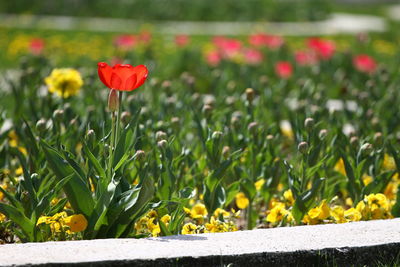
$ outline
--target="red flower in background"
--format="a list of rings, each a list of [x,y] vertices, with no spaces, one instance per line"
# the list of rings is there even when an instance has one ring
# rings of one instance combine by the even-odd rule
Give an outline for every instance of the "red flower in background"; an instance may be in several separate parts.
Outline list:
[[[246,63],[253,65],[255,65],[260,64],[263,60],[263,55],[259,50],[250,48],[243,51],[245,52],[243,53]]]
[[[297,64],[299,65],[306,66],[314,65],[319,62],[318,61],[317,54],[316,56],[315,52],[307,50],[303,51],[300,50],[295,52],[295,59]]]
[[[44,48],[45,44],[44,40],[40,38],[33,38],[32,40],[31,38],[29,45],[29,49],[30,53],[34,54],[35,55],[40,55],[42,52]]]
[[[135,67],[129,64],[117,64],[112,67],[107,64],[108,63],[100,62],[98,64],[98,74],[100,79],[108,88],[123,91],[131,91],[141,86],[146,80],[148,73],[147,67],[143,65],[139,65]]]
[[[249,36],[249,43],[254,46],[258,47],[265,46],[273,50],[277,50],[278,49],[284,44],[284,40],[281,36],[273,35],[269,35],[261,33],[259,34],[254,34]]]
[[[221,56],[218,51],[214,50],[206,53],[205,58],[208,64],[212,66],[215,66],[219,64],[221,60]]]
[[[361,54],[354,57],[353,58],[353,64],[356,69],[361,72],[370,73],[372,73],[376,71],[377,65],[376,61],[371,57],[365,54]]]
[[[139,33],[138,37],[141,43],[145,44],[146,46],[152,39],[152,34],[151,32],[147,30],[144,30]]]
[[[242,42],[238,40],[232,38],[228,38],[219,36],[213,38],[213,42],[215,46],[219,49],[221,54],[225,57],[227,58],[231,58],[240,53],[240,51],[242,48]]]
[[[308,47],[314,51],[318,56],[320,58],[324,60],[328,60],[334,55],[336,48],[335,44],[333,41],[320,39],[321,38],[310,38],[307,43]]]
[[[133,35],[119,35],[114,39],[114,43],[116,47],[122,50],[128,50],[135,46],[137,43],[137,37]]]
[[[293,68],[290,62],[284,61],[280,61],[275,64],[275,71],[276,73],[280,78],[287,79],[291,77],[293,73]]]
[[[176,35],[175,38],[175,44],[179,47],[183,47],[189,44],[190,40],[189,36],[187,35]]]

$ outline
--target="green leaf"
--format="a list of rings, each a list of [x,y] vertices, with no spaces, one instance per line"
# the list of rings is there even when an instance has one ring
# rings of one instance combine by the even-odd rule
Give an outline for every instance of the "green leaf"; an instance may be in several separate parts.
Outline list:
[[[94,201],[92,197],[92,194],[89,189],[87,184],[79,177],[73,169],[63,157],[57,151],[42,140],[41,139],[40,143],[50,167],[56,176],[59,181],[60,181],[66,177],[72,175],[69,181],[64,185],[63,189],[72,207],[76,213],[81,213],[85,215],[85,217],[89,218],[94,208]]]
[[[35,222],[30,221],[23,213],[23,212],[14,207],[7,204],[3,203],[0,202],[0,212],[4,214],[7,217],[13,222],[17,224],[21,229],[24,234],[26,239],[25,241],[38,241],[35,237]]]

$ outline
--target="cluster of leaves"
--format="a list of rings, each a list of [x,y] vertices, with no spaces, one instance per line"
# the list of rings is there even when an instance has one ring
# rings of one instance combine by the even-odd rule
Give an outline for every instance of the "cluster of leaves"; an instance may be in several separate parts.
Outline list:
[[[0,187],[5,199],[0,205],[0,210],[16,227],[12,231],[23,241],[39,241],[44,240],[36,226],[39,216],[57,214],[69,202],[74,213],[82,214],[88,219],[88,226],[82,235],[86,239],[135,236],[134,223],[151,209],[156,209],[160,215],[172,214],[168,229],[162,226],[162,234],[179,234],[185,215],[183,208],[188,205],[190,200],[203,201],[210,215],[218,208],[236,208],[235,197],[241,191],[250,202],[244,214],[249,230],[260,224],[271,200],[280,195],[283,189],[291,189],[295,201],[292,210],[293,217],[298,224],[306,213],[323,199],[330,200],[337,196],[344,201],[348,195],[355,203],[367,194],[382,192],[400,167],[399,124],[399,69],[394,61],[382,62],[379,70],[372,74],[356,72],[351,66],[348,54],[338,53],[331,59],[312,67],[298,67],[290,79],[277,79],[267,61],[259,66],[240,65],[234,62],[224,62],[214,68],[200,62],[189,69],[194,71],[179,73],[189,65],[183,60],[176,60],[173,69],[180,74],[171,77],[172,70],[152,69],[149,81],[136,92],[126,93],[121,103],[124,113],[119,126],[123,129],[117,139],[112,160],[109,151],[111,120],[106,106],[108,89],[102,88],[94,68],[82,71],[85,84],[79,95],[68,99],[63,99],[48,93],[43,85],[43,78],[48,75],[50,68],[49,62],[40,57],[32,57],[19,71],[17,76],[7,76],[1,98],[19,104],[3,106],[0,121],[0,166],[3,171],[2,182],[10,184],[11,191]],[[385,170],[381,167],[386,154],[394,158],[396,169]],[[181,59],[186,55],[196,58],[199,52],[187,50],[177,53],[176,58]],[[18,146],[10,144],[10,131],[16,132]],[[337,172],[334,167],[342,159],[346,173]],[[364,174],[370,175],[374,181],[366,186],[362,180]],[[288,52],[285,48],[270,58],[286,57]],[[400,216],[400,203],[394,203],[393,215]],[[332,107],[332,99],[340,99],[342,108]],[[263,179],[263,185],[257,190],[256,183]],[[19,166],[23,171],[21,176],[15,174]],[[54,198],[60,198],[56,205],[51,204]],[[154,62],[161,59],[148,56]]]

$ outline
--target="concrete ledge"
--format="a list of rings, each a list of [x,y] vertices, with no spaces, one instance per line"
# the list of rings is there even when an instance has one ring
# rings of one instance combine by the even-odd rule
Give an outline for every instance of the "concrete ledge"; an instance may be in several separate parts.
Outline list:
[[[4,245],[0,246],[0,266],[97,266],[221,266],[231,264],[231,266],[305,266],[328,265],[374,265],[386,263],[390,263],[394,260],[400,261],[400,219],[394,219],[331,225],[304,226],[254,230],[231,233],[210,234],[183,236],[174,236],[144,239],[112,239],[85,241],[51,242]]]

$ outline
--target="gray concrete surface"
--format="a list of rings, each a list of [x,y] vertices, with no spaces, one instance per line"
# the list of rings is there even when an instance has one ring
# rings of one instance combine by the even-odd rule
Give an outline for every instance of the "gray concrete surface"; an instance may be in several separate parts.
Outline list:
[[[209,234],[140,239],[108,239],[100,240],[13,244],[0,246],[0,266],[110,266],[221,266],[231,264],[230,266],[310,266],[331,263],[339,265],[361,264],[370,264],[375,261],[382,263],[391,261],[400,254],[400,219],[394,219],[342,224],[274,228],[230,233]]]
[[[328,19],[323,21],[309,22],[217,22],[165,21],[152,23],[152,28],[155,33],[166,34],[210,35],[246,35],[255,31],[265,31],[272,34],[295,36],[326,35],[343,33],[350,34],[373,31],[378,32],[382,32],[386,30],[386,23],[384,18],[368,15],[362,15],[339,13],[335,13]],[[80,30],[85,31],[118,32],[125,32],[130,33],[137,32],[143,24],[138,21],[127,19],[99,18],[85,18],[61,16],[27,15],[22,15],[0,14],[0,27],[8,27],[26,29]]]

